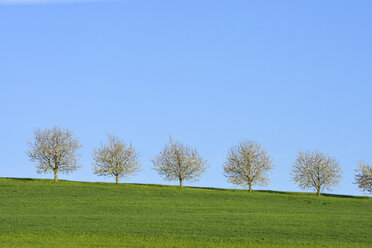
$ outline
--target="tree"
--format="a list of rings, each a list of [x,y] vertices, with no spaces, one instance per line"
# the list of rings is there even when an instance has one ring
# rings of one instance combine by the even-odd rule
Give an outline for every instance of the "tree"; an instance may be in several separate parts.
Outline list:
[[[242,141],[237,145],[233,146],[229,149],[225,164],[224,165],[224,174],[226,178],[227,176],[229,182],[233,184],[239,185],[243,187],[248,187],[250,192],[252,192],[252,185],[261,185],[263,186],[268,184],[269,180],[267,173],[274,166],[271,158],[261,145],[253,141]]]
[[[168,181],[172,181],[179,180],[180,187],[182,188],[183,184],[183,181],[190,180],[188,181],[195,180],[203,174],[206,170],[206,160],[200,157],[199,153],[196,149],[192,149],[190,146],[186,145],[178,141],[174,141],[170,136],[169,140],[169,144],[165,146],[163,150],[152,160],[155,170]]]
[[[78,151],[81,146],[77,138],[73,138],[72,131],[54,126],[51,130],[49,129],[40,130],[40,129],[34,131],[34,141],[29,143],[30,150],[26,152],[31,162],[35,162],[38,174],[51,172],[54,171],[54,181],[57,182],[59,172],[67,174],[78,169],[78,162],[80,155]]]
[[[100,176],[114,176],[117,184],[119,183],[119,178],[127,176],[136,172],[140,169],[140,165],[135,147],[131,144],[128,145],[118,137],[109,135],[108,138],[108,144],[106,145],[101,144],[101,147],[93,151],[94,169],[93,167],[94,173]]]
[[[330,190],[334,187],[338,185],[342,177],[342,171],[339,162],[329,156],[318,151],[310,152],[305,152],[299,151],[297,155],[297,159],[293,167],[291,174],[294,181],[298,184],[300,188],[305,189],[315,189],[317,192],[317,196],[320,196],[320,192],[325,189]]]
[[[363,162],[361,162],[358,164],[358,168],[354,170],[358,173],[355,176],[355,182],[361,190],[368,193],[372,193],[372,167],[367,164]]]

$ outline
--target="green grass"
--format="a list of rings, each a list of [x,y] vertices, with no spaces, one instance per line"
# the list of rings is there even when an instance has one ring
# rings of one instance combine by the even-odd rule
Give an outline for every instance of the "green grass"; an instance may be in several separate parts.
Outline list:
[[[96,183],[62,181],[55,183],[50,180],[22,179],[0,179],[0,247],[168,247],[324,247],[372,247],[372,198],[328,195],[320,197],[307,193],[271,192],[248,192],[244,190],[236,190],[189,188],[180,189],[174,186]]]

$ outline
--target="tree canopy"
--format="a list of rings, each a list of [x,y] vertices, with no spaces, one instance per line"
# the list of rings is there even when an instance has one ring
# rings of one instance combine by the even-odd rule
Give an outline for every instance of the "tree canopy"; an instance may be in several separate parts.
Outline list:
[[[360,162],[357,169],[355,169],[356,174],[355,177],[355,184],[357,184],[360,190],[361,190],[367,193],[372,193],[372,167],[367,164],[364,162]]]
[[[175,141],[170,137],[169,142],[153,160],[154,168],[165,180],[172,181],[178,180],[180,184],[181,188],[183,181],[199,180],[198,179],[206,170],[206,161],[201,157],[196,149],[182,143],[183,142]]]
[[[51,129],[37,130],[34,131],[34,138],[33,142],[29,142],[29,149],[26,153],[31,161],[36,163],[37,173],[41,174],[42,173],[54,172],[54,181],[58,181],[58,172],[65,173],[69,173],[78,169],[78,162],[80,155],[78,152],[81,146],[79,140],[73,137],[72,131],[67,129],[62,129],[56,126]]]
[[[331,157],[325,154],[318,151],[310,152],[305,152],[299,151],[297,154],[297,158],[291,172],[292,178],[298,185],[301,189],[314,189],[317,191],[317,195],[320,196],[320,192],[323,190],[331,190],[338,185],[342,177],[342,173],[341,168],[338,161]]]
[[[243,141],[236,145],[230,148],[224,164],[224,174],[228,179],[229,182],[244,187],[248,187],[250,192],[252,189],[252,185],[261,185],[263,186],[268,184],[269,180],[267,173],[273,166],[271,157],[265,150],[261,145],[253,141]]]
[[[132,144],[127,145],[126,143],[116,136],[108,135],[108,144],[101,144],[101,147],[93,151],[93,161],[94,159],[93,167],[94,173],[100,176],[114,176],[117,184],[119,183],[119,178],[128,176],[138,171],[140,167],[140,163],[138,159],[138,154],[135,148]]]

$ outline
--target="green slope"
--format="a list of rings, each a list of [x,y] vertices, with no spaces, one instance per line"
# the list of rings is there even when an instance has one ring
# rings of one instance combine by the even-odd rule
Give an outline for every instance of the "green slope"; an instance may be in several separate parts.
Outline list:
[[[372,247],[372,197],[323,196],[318,199],[314,194],[277,192],[249,192],[242,190],[234,190],[187,188],[180,189],[173,186],[95,183],[61,181],[56,183],[49,180],[11,179],[0,179],[0,247],[218,247]]]

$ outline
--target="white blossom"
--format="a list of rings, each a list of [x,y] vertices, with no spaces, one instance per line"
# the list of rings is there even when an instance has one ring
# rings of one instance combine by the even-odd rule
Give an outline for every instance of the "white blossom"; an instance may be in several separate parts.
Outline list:
[[[320,192],[323,190],[332,190],[332,188],[338,185],[342,177],[342,171],[339,162],[329,156],[318,151],[310,152],[305,152],[299,151],[297,155],[297,159],[293,167],[291,174],[293,180],[297,183],[300,188],[305,189],[314,189],[317,191],[317,195],[320,196]]]
[[[116,184],[120,183],[119,182],[119,178],[128,176],[138,171],[140,167],[140,164],[138,160],[138,154],[132,144],[128,145],[123,141],[117,137],[109,135],[108,138],[108,145],[101,144],[101,147],[93,151],[93,161],[94,159],[93,167],[94,173],[100,176],[113,176],[116,180]]]
[[[372,193],[372,167],[367,164],[363,162],[360,162],[358,165],[358,169],[356,169],[354,170],[358,173],[355,175],[355,182],[361,190],[367,193]]]
[[[170,136],[169,140],[169,144],[164,147],[164,148],[152,161],[154,165],[154,169],[166,180],[170,181],[179,180],[180,186],[181,188],[183,181],[189,181],[193,180],[196,181],[206,170],[206,160],[200,157],[199,153],[196,149],[192,149],[190,146],[186,145],[178,141],[174,141]]]
[[[69,173],[78,169],[79,167],[77,163],[80,156],[77,152],[81,146],[78,139],[72,137],[72,131],[54,126],[51,130],[47,129],[34,131],[34,142],[29,142],[30,150],[26,153],[31,161],[36,163],[37,173],[41,174],[42,173],[54,172],[54,181],[58,181],[58,172]]]
[[[250,192],[252,190],[252,185],[259,185],[263,186],[269,184],[269,179],[267,173],[274,166],[272,162],[271,156],[265,151],[261,145],[253,141],[244,141],[234,146],[229,149],[225,164],[224,165],[224,174],[228,179],[229,182],[233,184],[239,185],[243,187],[248,187]]]

